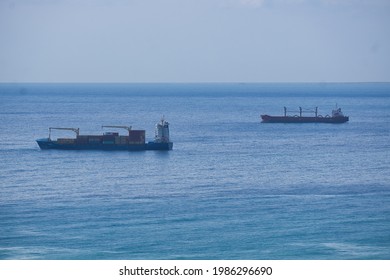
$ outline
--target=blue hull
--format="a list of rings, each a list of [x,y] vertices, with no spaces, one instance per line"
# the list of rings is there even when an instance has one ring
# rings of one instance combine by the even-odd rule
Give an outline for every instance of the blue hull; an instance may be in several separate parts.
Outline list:
[[[134,151],[157,150],[172,150],[173,146],[173,142],[163,143],[149,142],[146,144],[127,144],[123,145],[111,144],[104,144],[100,143],[96,144],[69,144],[57,143],[57,141],[53,141],[47,138],[43,138],[45,139],[40,139],[36,140],[38,144],[41,149],[48,149],[71,150],[94,150],[117,151]]]

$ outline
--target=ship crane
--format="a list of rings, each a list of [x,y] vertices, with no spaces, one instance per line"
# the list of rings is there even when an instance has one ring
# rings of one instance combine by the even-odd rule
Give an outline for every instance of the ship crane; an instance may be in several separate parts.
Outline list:
[[[75,132],[78,137],[79,135],[79,128],[66,128],[54,127],[50,127],[49,130],[49,139],[51,139],[51,130],[69,130]]]

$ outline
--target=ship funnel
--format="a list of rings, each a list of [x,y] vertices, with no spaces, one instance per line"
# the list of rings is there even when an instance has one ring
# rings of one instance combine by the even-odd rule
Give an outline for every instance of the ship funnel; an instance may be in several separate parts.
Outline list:
[[[155,133],[155,142],[158,143],[167,143],[170,141],[169,136],[169,123],[162,118],[160,122],[156,124]]]

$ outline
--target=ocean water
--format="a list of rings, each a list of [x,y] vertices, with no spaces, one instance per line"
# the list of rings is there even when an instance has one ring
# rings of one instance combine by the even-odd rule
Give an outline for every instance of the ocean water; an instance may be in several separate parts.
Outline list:
[[[390,259],[390,84],[384,83],[321,84],[0,84],[0,259],[323,259]],[[145,129],[148,140],[153,139],[155,123],[163,116],[169,121],[173,150],[168,152],[154,151],[130,152],[40,150],[34,139],[48,136],[48,127],[78,127],[81,134],[102,134],[101,125],[130,125],[135,129]],[[293,109],[319,107],[319,114],[329,114],[337,104],[351,120],[343,124],[265,124],[260,122],[260,114],[283,114],[283,106]],[[56,131],[53,137],[72,136],[72,132]]]

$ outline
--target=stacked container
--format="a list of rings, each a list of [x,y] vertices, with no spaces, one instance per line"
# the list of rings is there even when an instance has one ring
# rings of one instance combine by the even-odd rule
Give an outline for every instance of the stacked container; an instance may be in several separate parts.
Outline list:
[[[132,130],[130,131],[129,132],[129,144],[138,144],[142,145],[145,144],[145,130]]]
[[[57,141],[57,143],[62,144],[73,144],[75,143],[75,139],[71,138],[58,138]]]
[[[103,137],[98,135],[90,135],[88,139],[89,144],[101,144],[103,140]]]
[[[89,136],[87,135],[78,135],[75,141],[76,144],[80,144],[84,145],[88,144],[88,142]]]

